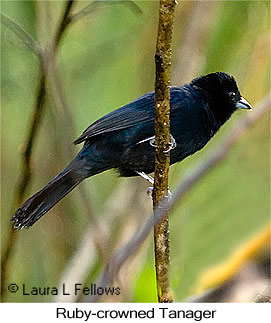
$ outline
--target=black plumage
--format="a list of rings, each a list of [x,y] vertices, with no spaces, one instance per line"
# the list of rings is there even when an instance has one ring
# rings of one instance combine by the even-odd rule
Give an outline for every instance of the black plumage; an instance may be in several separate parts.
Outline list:
[[[138,176],[138,172],[148,174],[154,171],[154,155],[155,149],[153,145],[154,135],[154,92],[150,92],[122,107],[113,111],[91,124],[75,142],[77,144],[84,142],[84,146],[72,162],[58,175],[42,189],[31,197],[17,210],[12,219],[15,228],[29,227],[35,222],[84,179],[113,168],[118,170],[121,176]],[[234,78],[225,73],[217,72],[200,77],[181,87],[174,86],[170,88],[170,132],[176,143],[175,148],[170,151],[170,165],[178,162],[190,155],[203,148],[211,138],[228,119],[237,108],[252,109],[247,101],[242,98]]]

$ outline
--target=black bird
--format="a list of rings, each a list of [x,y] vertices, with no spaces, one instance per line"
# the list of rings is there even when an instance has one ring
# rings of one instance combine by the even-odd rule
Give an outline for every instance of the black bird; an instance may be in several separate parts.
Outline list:
[[[121,176],[145,176],[154,171],[155,150],[154,145],[154,119],[155,115],[154,102],[154,91],[140,97],[132,102],[113,111],[91,124],[74,143],[78,144],[84,142],[83,148],[67,167],[43,188],[31,197],[17,210],[12,218],[15,228],[19,229],[31,226],[47,212],[60,200],[86,178],[90,177],[109,169],[117,169]],[[241,96],[234,78],[223,72],[217,72],[200,77],[181,87],[174,86],[170,88],[170,130],[172,142],[172,148],[170,152],[170,163],[173,164],[180,161],[204,147],[213,136],[238,108],[245,109],[251,109],[249,103]]]

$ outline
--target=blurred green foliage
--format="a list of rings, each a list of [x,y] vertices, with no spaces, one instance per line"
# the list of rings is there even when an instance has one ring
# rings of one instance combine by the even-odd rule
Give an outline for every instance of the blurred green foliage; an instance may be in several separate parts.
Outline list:
[[[65,94],[75,125],[75,134],[69,128],[49,95],[42,125],[35,144],[32,169],[34,176],[28,194],[35,192],[64,167],[71,157],[61,146],[72,145],[72,141],[94,120],[154,88],[154,55],[156,39],[158,9],[156,1],[135,1],[144,12],[140,15],[127,5],[107,3],[69,26],[58,53],[58,66]],[[228,159],[199,183],[170,217],[171,239],[171,280],[175,299],[179,301],[195,292],[200,275],[209,267],[226,260],[236,248],[269,223],[269,154],[270,150],[269,119],[265,117],[249,131],[233,149]],[[270,90],[270,3],[266,1],[218,1],[215,5],[215,14],[210,16],[209,31],[200,47],[200,53],[204,62],[198,72],[202,74],[219,70],[233,74],[238,81],[243,96],[253,105],[260,101]],[[6,28],[2,27],[2,56],[1,67],[2,89],[2,118],[1,122],[2,148],[2,248],[5,248],[10,217],[16,206],[11,205],[20,170],[20,154],[29,122],[36,93],[39,65],[38,59]],[[88,222],[83,212],[78,192],[74,191],[47,216],[28,231],[21,231],[12,254],[9,280],[30,286],[56,286],[69,259],[74,252]],[[16,21],[44,46],[52,34],[62,9],[63,1],[50,1],[43,5],[33,1],[2,1],[2,12]],[[156,295],[152,244],[149,242],[149,249],[130,283],[128,296],[122,301],[156,301]],[[119,179],[111,170],[89,180],[86,185],[96,217],[102,211],[105,202],[118,183],[126,181],[136,182],[130,179]],[[181,1],[177,7],[174,39],[173,70],[178,64],[177,49],[181,47],[186,31],[186,25],[193,16],[193,8],[198,5],[197,1]],[[231,127],[232,119],[205,149],[170,169],[170,183],[173,191],[189,166],[201,161]],[[7,295],[7,301],[39,302],[50,301],[51,297],[22,296],[18,294]],[[77,1],[75,11],[85,6],[89,2]],[[231,118],[236,120],[244,114],[239,111]],[[99,263],[99,268],[95,267],[95,278],[102,267]]]

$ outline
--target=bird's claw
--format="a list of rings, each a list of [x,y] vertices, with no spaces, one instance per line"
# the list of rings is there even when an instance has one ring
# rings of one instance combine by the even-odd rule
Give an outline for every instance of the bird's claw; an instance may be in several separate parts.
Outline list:
[[[169,203],[172,199],[172,194],[170,190],[168,188],[167,195],[165,195],[165,200],[166,198]],[[151,198],[153,198],[153,187],[148,187],[147,191],[147,195]]]
[[[152,198],[153,196],[153,187],[148,187],[147,192],[148,197]]]
[[[165,197],[169,203],[172,199],[172,194],[170,190],[169,189],[168,187],[167,195]]]
[[[143,172],[135,171],[137,174],[143,178],[151,183],[151,184],[154,185],[154,178],[147,174]],[[150,187],[148,187],[147,191],[147,195],[151,198],[153,198],[153,187],[154,186]],[[169,189],[168,187],[167,195],[165,195],[165,197],[168,201],[169,202],[172,198],[172,194]],[[174,141],[175,142],[174,138],[172,137]]]
[[[167,153],[172,150],[176,148],[177,144],[175,139],[170,133],[170,143],[167,149],[162,152]],[[149,140],[150,145],[153,147],[158,147],[155,144],[155,136],[153,137]]]
[[[165,150],[162,152],[166,153],[176,148],[177,144],[175,139],[170,133],[170,142],[169,147]],[[157,147],[155,143],[155,136],[154,136],[149,140],[149,144],[153,147]]]
[[[175,139],[170,133],[170,142],[169,147],[165,150],[162,152],[166,153],[176,148],[177,144]]]

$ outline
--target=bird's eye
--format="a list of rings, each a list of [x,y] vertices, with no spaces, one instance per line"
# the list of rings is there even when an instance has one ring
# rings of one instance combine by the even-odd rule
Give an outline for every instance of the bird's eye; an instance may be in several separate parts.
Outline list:
[[[234,99],[236,95],[236,93],[234,92],[230,92],[229,95],[231,99]]]

